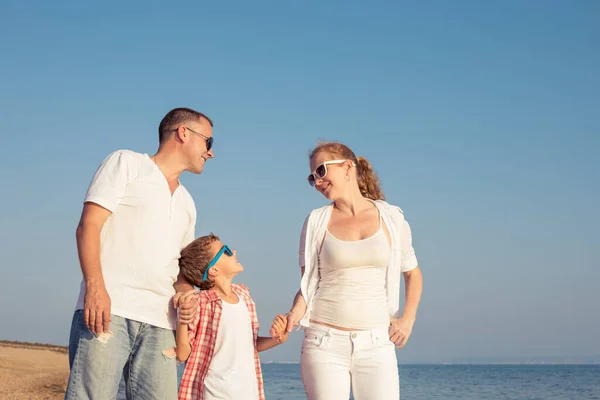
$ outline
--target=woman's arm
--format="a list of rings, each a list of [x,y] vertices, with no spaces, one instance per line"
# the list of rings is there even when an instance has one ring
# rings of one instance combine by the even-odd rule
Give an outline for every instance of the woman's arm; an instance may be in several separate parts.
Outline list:
[[[409,271],[403,273],[405,284],[405,305],[401,319],[404,318],[415,320],[422,293],[423,285],[423,280],[420,268],[417,265],[417,267]]]
[[[391,320],[390,332],[390,340],[395,343],[398,348],[404,347],[410,337],[416,319],[416,315],[422,292],[422,273],[418,266],[413,269],[403,273],[405,283],[406,297],[404,310],[402,316],[399,318]]]

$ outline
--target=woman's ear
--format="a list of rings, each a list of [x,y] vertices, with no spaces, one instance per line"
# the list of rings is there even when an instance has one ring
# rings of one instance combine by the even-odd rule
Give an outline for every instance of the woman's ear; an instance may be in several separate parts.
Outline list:
[[[353,162],[350,160],[346,160],[345,164],[345,168],[348,173],[349,171],[353,166]]]

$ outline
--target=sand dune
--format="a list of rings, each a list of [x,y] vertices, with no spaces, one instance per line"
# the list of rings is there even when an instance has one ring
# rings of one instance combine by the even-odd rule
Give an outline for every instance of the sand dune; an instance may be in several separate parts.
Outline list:
[[[0,399],[5,400],[21,399],[34,400],[46,400],[63,399],[66,387],[69,372],[67,351],[65,347],[25,343],[0,341],[0,391]]]

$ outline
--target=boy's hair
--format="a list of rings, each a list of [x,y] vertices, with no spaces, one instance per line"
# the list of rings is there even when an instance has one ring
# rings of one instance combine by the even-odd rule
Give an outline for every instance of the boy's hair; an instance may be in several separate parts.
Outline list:
[[[203,236],[196,239],[186,246],[181,252],[179,263],[180,271],[184,278],[191,284],[197,287],[201,290],[208,290],[214,286],[214,282],[209,279],[205,281],[201,280],[205,271],[213,256],[211,252],[211,247],[212,243],[219,240],[218,236],[211,233],[209,235]]]

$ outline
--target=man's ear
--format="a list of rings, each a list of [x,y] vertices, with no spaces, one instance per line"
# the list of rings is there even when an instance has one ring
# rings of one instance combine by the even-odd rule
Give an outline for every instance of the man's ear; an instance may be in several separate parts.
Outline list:
[[[189,136],[189,133],[185,126],[181,125],[176,130],[174,134],[176,135],[176,139],[181,142],[186,142]]]

